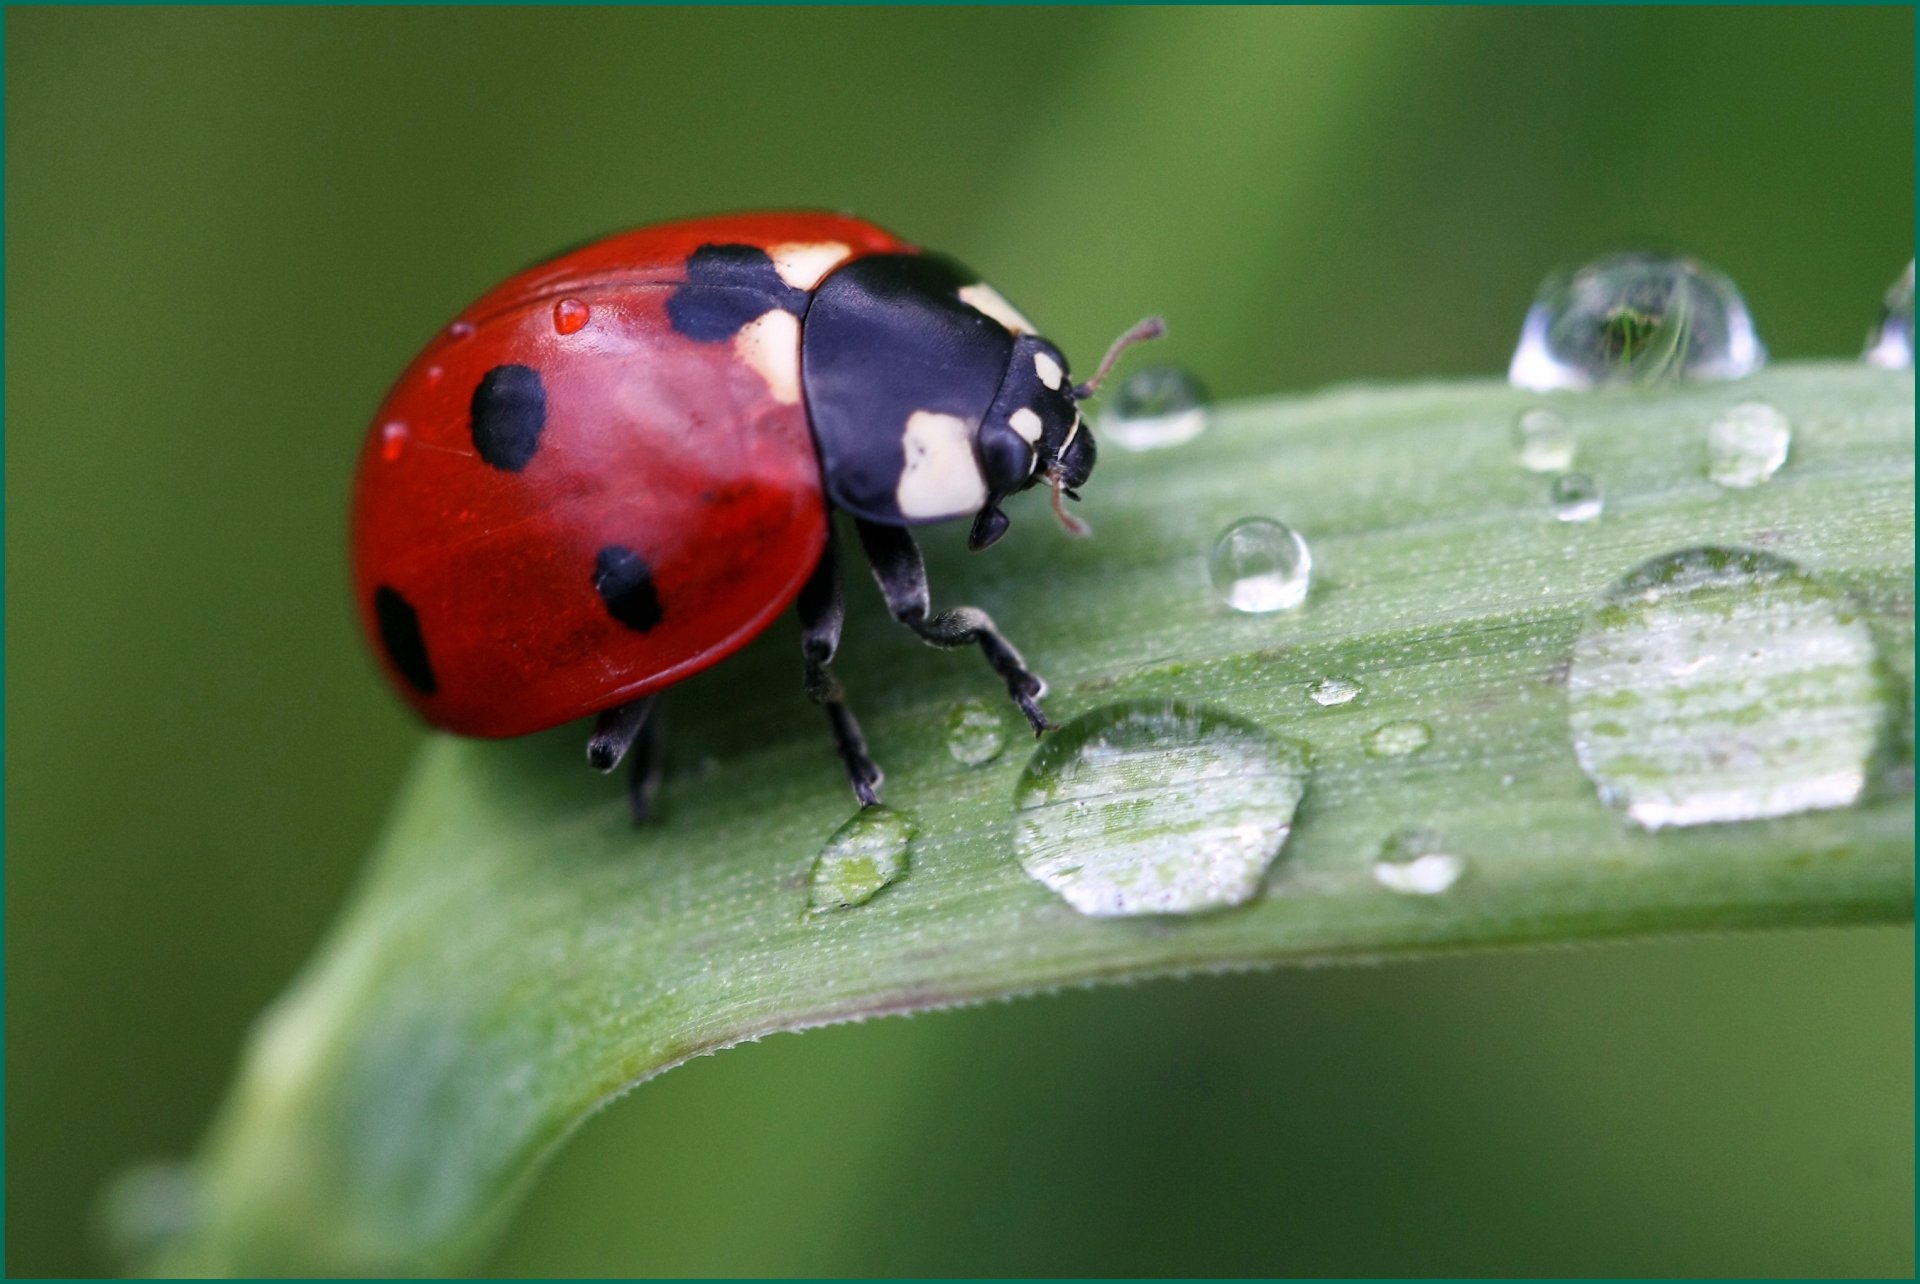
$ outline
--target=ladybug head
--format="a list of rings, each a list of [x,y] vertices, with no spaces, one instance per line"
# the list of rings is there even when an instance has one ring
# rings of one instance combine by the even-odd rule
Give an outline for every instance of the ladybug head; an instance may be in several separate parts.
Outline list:
[[[1061,498],[1079,500],[1078,489],[1088,480],[1097,458],[1097,445],[1081,414],[1080,402],[1091,397],[1127,346],[1164,334],[1164,323],[1158,317],[1143,320],[1114,341],[1093,378],[1075,385],[1069,378],[1066,358],[1052,343],[1035,333],[1017,335],[1004,382],[979,430],[978,443],[990,497],[976,517],[969,538],[970,549],[984,549],[1004,535],[1011,521],[998,508],[1001,499],[1043,482],[1051,487],[1055,517],[1072,534],[1086,534],[1088,527],[1064,509]]]

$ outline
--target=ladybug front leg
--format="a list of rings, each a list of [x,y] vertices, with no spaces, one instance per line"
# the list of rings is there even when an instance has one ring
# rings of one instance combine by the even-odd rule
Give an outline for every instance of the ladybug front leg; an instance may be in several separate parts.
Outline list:
[[[1037,703],[1047,690],[1044,681],[1027,669],[1017,650],[999,633],[990,617],[978,608],[962,606],[930,616],[930,595],[923,561],[915,540],[906,528],[856,520],[856,527],[875,576],[894,618],[912,629],[929,644],[947,649],[977,643],[1038,735],[1052,727]]]
[[[666,700],[664,696],[648,695],[599,714],[587,748],[588,763],[602,773],[611,773],[624,758],[631,761],[628,791],[630,807],[635,824],[642,823],[650,816],[652,799],[661,779],[662,759],[660,752]]]
[[[838,648],[846,607],[838,569],[837,542],[830,524],[827,541],[821,559],[798,597],[807,693],[825,709],[832,727],[836,749],[843,762],[852,788],[862,807],[876,805],[884,774],[870,756],[860,727],[846,703],[844,690],[828,667]]]

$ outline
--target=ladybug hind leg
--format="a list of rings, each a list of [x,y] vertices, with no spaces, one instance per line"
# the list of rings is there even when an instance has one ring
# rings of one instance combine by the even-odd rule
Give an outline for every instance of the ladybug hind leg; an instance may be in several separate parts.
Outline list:
[[[932,615],[929,589],[922,555],[907,528],[856,520],[860,540],[894,619],[915,631],[928,644],[946,649],[977,644],[1037,734],[1053,728],[1038,704],[1047,685],[1027,668],[1018,651],[1001,635],[988,615],[977,608],[963,606]]]
[[[869,755],[862,731],[846,703],[844,690],[828,666],[837,651],[845,615],[844,593],[838,568],[837,541],[831,526],[821,559],[798,597],[807,694],[827,712],[836,748],[846,770],[851,787],[862,807],[876,805],[884,774]]]
[[[662,775],[661,745],[665,719],[665,696],[649,695],[599,714],[586,748],[589,764],[603,773],[611,773],[624,759],[630,763],[628,795],[634,823],[644,823],[651,813],[652,800]]]

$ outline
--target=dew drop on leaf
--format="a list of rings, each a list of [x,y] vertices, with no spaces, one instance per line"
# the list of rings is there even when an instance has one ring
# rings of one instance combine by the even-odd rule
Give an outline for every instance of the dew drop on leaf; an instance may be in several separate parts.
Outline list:
[[[996,708],[980,700],[967,700],[954,705],[947,717],[946,742],[949,752],[956,761],[969,766],[979,766],[997,759],[1004,749],[1006,737],[1002,716]]]
[[[1323,706],[1338,706],[1350,703],[1360,695],[1363,689],[1361,684],[1355,679],[1339,676],[1329,676],[1317,680],[1308,687],[1307,694],[1316,704]]]
[[[1364,748],[1369,755],[1382,758],[1405,757],[1421,752],[1430,744],[1432,737],[1431,728],[1424,722],[1409,720],[1389,722],[1377,728],[1365,739]]]
[[[1514,432],[1516,450],[1522,469],[1537,473],[1559,473],[1569,468],[1575,456],[1575,440],[1572,428],[1564,416],[1545,407],[1535,407],[1522,412],[1515,421]]]
[[[1911,260],[1904,272],[1889,289],[1884,297],[1881,318],[1870,337],[1862,359],[1872,365],[1886,369],[1911,369],[1913,365],[1913,328],[1915,265]]]
[[[819,914],[863,905],[908,871],[908,851],[916,829],[907,815],[880,805],[864,807],[831,835],[813,865],[809,909]]]
[[[1268,613],[1297,607],[1307,596],[1312,570],[1312,554],[1304,538],[1282,522],[1261,518],[1247,518],[1232,524],[1218,537],[1209,557],[1209,576],[1220,598],[1233,609],[1245,613]]]
[[[1723,488],[1742,489],[1756,487],[1769,480],[1787,459],[1792,435],[1788,418],[1770,403],[1756,401],[1737,404],[1711,422],[1708,429],[1708,477]]]
[[[1599,486],[1591,477],[1580,473],[1570,473],[1555,479],[1549,489],[1549,502],[1554,516],[1562,522],[1577,523],[1589,521],[1599,516],[1603,510],[1604,498]]]
[[[1104,443],[1109,441],[1128,451],[1139,452],[1165,448],[1191,441],[1206,429],[1210,417],[1207,392],[1195,376],[1177,365],[1147,366],[1128,376],[1117,389],[1110,404],[1098,417],[1097,428]]]
[[[1429,896],[1445,892],[1457,882],[1466,869],[1466,859],[1450,851],[1438,835],[1428,830],[1407,830],[1388,837],[1370,869],[1375,882],[1387,890],[1406,895]]]

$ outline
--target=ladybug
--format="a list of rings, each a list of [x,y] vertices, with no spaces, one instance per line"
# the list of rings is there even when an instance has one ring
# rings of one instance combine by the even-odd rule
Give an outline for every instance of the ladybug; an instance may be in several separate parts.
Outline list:
[[[392,680],[429,724],[464,735],[507,738],[593,716],[587,758],[603,772],[631,760],[631,809],[643,820],[658,773],[659,693],[737,650],[797,601],[807,693],[825,709],[855,797],[871,806],[882,778],[831,669],[845,616],[831,509],[847,513],[894,618],[937,647],[977,645],[1038,734],[1050,726],[1038,704],[1046,688],[984,612],[967,606],[934,613],[913,526],[969,517],[969,548],[984,549],[1007,532],[1006,497],[1044,483],[1063,524],[1084,531],[1060,506],[1091,474],[1096,448],[1079,410],[1125,345],[1163,331],[1151,318],[1117,340],[1093,380],[1073,384],[1064,355],[979,276],[865,221],[831,213],[775,212],[704,218],[627,231],[570,251],[510,278],[462,312],[407,367],[377,412],[358,461],[351,516],[352,565],[360,617]]]

